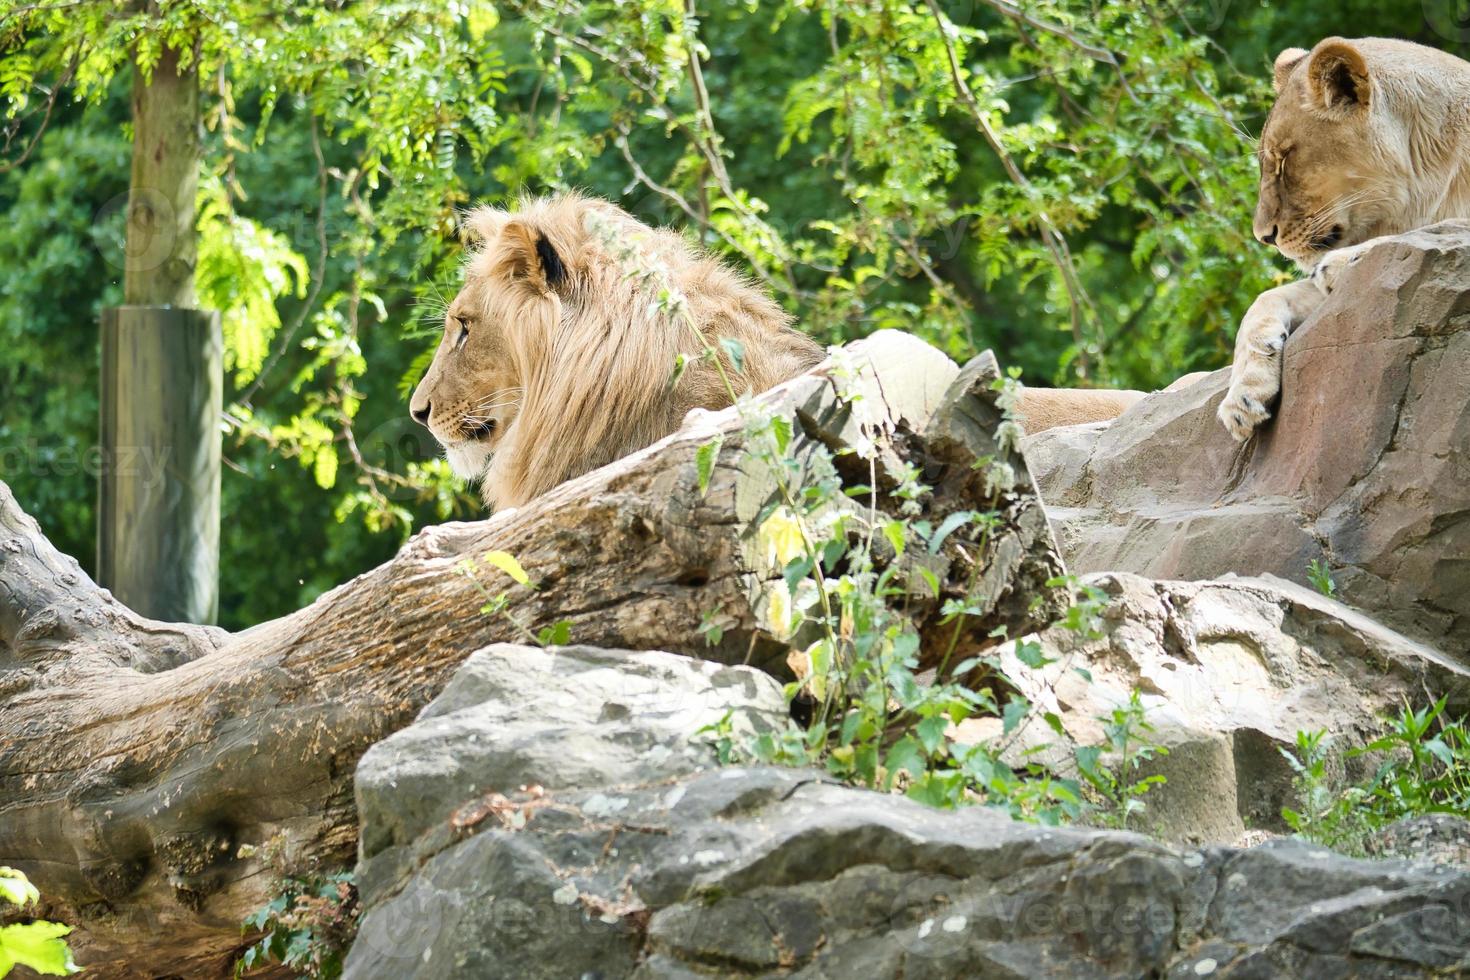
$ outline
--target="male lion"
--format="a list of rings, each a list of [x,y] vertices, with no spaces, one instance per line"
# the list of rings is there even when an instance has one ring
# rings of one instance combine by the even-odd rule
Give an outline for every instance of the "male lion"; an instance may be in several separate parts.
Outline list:
[[[464,285],[447,309],[443,336],[428,371],[411,397],[410,412],[445,448],[452,470],[464,479],[480,479],[483,498],[489,507],[515,507],[563,482],[648,445],[675,430],[690,410],[726,408],[729,394],[686,323],[658,308],[649,285],[632,276],[604,238],[638,249],[686,299],[689,313],[712,345],[729,338],[743,346],[743,370],[731,376],[737,390],[762,391],[821,362],[823,349],[791,327],[791,318],[767,296],[672,231],[651,229],[610,203],[570,193],[523,202],[515,213],[484,207],[467,216],[466,232],[479,243],[465,266]],[[688,365],[675,381],[676,356],[683,354]],[[589,215],[604,231],[589,229]]]
[[[1332,36],[1310,50],[1287,48],[1274,61],[1276,99],[1259,141],[1260,191],[1253,227],[1256,237],[1298,263],[1312,277],[1268,290],[1256,299],[1243,319],[1237,338],[1230,387],[1217,412],[1234,438],[1243,441],[1270,415],[1267,407],[1281,386],[1281,355],[1287,336],[1321,303],[1340,270],[1362,253],[1351,247],[1381,236],[1401,234],[1437,221],[1470,217],[1470,63],[1434,49],[1401,40],[1373,38],[1350,40]]]

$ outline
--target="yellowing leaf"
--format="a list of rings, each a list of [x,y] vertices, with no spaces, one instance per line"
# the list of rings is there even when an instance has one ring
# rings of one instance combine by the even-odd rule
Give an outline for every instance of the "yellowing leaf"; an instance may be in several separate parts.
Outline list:
[[[773,636],[780,641],[790,636],[792,629],[792,601],[790,592],[784,579],[777,579],[767,584],[765,592],[767,602],[766,611],[767,624]]]
[[[485,562],[504,572],[517,583],[524,586],[530,586],[529,576],[516,558],[507,552],[501,551],[490,551],[484,557]]]
[[[805,548],[800,519],[787,508],[781,507],[773,511],[761,525],[757,533],[757,543],[769,567],[775,570],[784,569],[791,561],[805,554]]]
[[[478,42],[482,41],[485,35],[495,28],[499,22],[498,12],[493,4],[481,0],[477,0],[469,5],[467,16],[467,26],[472,39]]]
[[[313,475],[316,483],[323,489],[331,489],[335,484],[339,461],[335,447],[329,444],[318,449],[314,460]]]
[[[39,893],[22,872],[8,867],[0,866],[0,898],[12,904],[23,906],[39,900]]]
[[[79,972],[80,968],[73,962],[71,950],[63,937],[70,933],[71,927],[60,923],[45,921],[0,927],[0,976],[4,976],[15,965],[25,966],[42,975],[65,976]]]

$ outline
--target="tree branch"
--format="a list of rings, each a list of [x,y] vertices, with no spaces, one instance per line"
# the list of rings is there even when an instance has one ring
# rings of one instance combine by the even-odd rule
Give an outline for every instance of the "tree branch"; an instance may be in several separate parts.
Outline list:
[[[1034,187],[1005,148],[963,77],[956,50],[950,36],[952,25],[934,0],[925,0],[937,24],[939,36],[946,51],[952,82],[958,95],[972,117],[977,128],[1001,163],[1011,181],[1033,202],[1039,204]],[[1092,308],[1092,301],[1076,275],[1075,266],[1065,237],[1039,207],[1036,213],[1043,241],[1063,278],[1069,300],[1072,333],[1078,350],[1079,375],[1085,378],[1090,374],[1090,359],[1087,349],[1087,341],[1082,328],[1083,308]]]

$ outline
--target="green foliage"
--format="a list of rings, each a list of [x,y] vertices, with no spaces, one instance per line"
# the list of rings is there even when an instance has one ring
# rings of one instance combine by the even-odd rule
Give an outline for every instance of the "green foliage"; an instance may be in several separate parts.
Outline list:
[[[787,698],[809,701],[812,721],[754,735],[747,745],[736,745],[729,717],[705,730],[723,762],[739,756],[782,765],[820,765],[849,783],[906,794],[935,807],[953,807],[977,801],[1004,808],[1014,816],[1055,824],[1078,820],[1093,809],[1077,780],[1056,775],[1041,763],[1028,763],[1020,773],[1002,759],[1033,708],[1016,693],[1000,701],[995,684],[1013,689],[997,656],[982,654],[952,663],[967,621],[985,613],[976,590],[985,562],[973,559],[965,596],[944,601],[939,629],[949,628],[946,648],[931,677],[923,677],[920,636],[903,608],[921,581],[938,597],[938,579],[925,565],[903,558],[912,550],[935,556],[948,542],[963,538],[977,556],[987,555],[1001,495],[1016,486],[1012,459],[1021,430],[1013,415],[1018,384],[1014,377],[998,379],[993,386],[1003,417],[995,432],[1000,457],[978,459],[972,465],[985,473],[990,509],[949,514],[937,527],[919,517],[928,489],[913,471],[895,474],[898,517],[880,510],[877,485],[844,491],[833,450],[818,443],[793,456],[791,422],[748,397],[739,396],[716,347],[689,313],[686,301],[637,247],[619,242],[594,219],[590,222],[619,256],[628,277],[646,282],[658,307],[700,344],[701,360],[712,363],[742,419],[741,465],[762,467],[773,489],[748,529],[769,576],[759,601],[770,636],[791,642],[805,664],[801,679],[787,687]],[[1102,749],[1077,751],[1076,765],[1121,826],[1144,805],[1140,797],[1164,777],[1131,778],[1140,763],[1165,751],[1140,743],[1136,735],[1151,732],[1136,694],[1128,706],[1115,711],[1105,730],[1123,768],[1120,775],[1102,763]],[[863,419],[857,366],[834,348],[830,375],[861,433],[852,452],[875,470],[885,434]],[[1085,639],[1097,638],[1102,593],[1085,588],[1063,623]],[[974,717],[999,715],[1003,722],[1002,739],[967,744],[951,738],[952,728]],[[697,480],[703,494],[722,444],[717,439],[696,450]],[[1049,663],[1039,644],[1017,640],[1016,657],[1033,670]],[[700,628],[710,642],[719,642],[720,631],[707,613]],[[1065,738],[1059,718],[1048,713],[1046,723]]]
[[[241,926],[245,934],[260,932],[265,934],[244,952],[235,965],[235,976],[240,977],[252,969],[278,963],[295,971],[297,976],[319,980],[333,980],[341,976],[344,958],[356,933],[360,911],[355,883],[350,871],[332,874],[301,877],[287,876],[280,878],[277,894],[263,907],[247,918]]]
[[[1367,758],[1380,760],[1370,778],[1344,787],[1332,776],[1332,738],[1324,731],[1298,732],[1295,750],[1280,750],[1293,769],[1300,809],[1283,808],[1282,816],[1295,833],[1336,849],[1361,855],[1367,836],[1399,820],[1432,812],[1470,813],[1470,729],[1463,719],[1449,720],[1443,716],[1447,700],[1441,699],[1430,706],[1417,709],[1405,705],[1396,717],[1385,720],[1385,734],[1367,745],[1342,752],[1344,760]]]
[[[1139,775],[1138,769],[1151,759],[1168,754],[1168,749],[1150,742],[1147,737],[1155,731],[1145,716],[1145,710],[1135,689],[1126,705],[1115,707],[1107,718],[1103,718],[1106,746],[1084,746],[1077,749],[1075,755],[1081,775],[1100,795],[1107,805],[1103,809],[1102,823],[1124,829],[1130,817],[1146,808],[1142,797],[1152,788],[1166,782],[1161,774]],[[1111,751],[1116,761],[1114,766],[1103,765],[1104,748]]]
[[[508,591],[491,592],[479,578],[478,569],[483,565],[509,578],[515,586],[533,591],[537,588],[518,560],[513,555],[503,551],[489,551],[478,561],[468,558],[459,564],[459,570],[473,585],[485,600],[480,610],[482,615],[501,617],[516,629],[527,642],[542,647],[567,645],[571,639],[571,621],[562,619],[533,633],[526,621],[513,615],[509,609],[511,599]]]
[[[71,932],[71,927],[57,922],[37,920],[0,926],[0,977],[6,977],[17,964],[46,976],[67,976],[81,971],[72,959],[72,953],[64,937]],[[21,871],[0,865],[0,902],[23,908],[40,900],[40,894]]]
[[[197,55],[207,129],[198,273],[200,297],[225,311],[230,374],[227,394],[223,622],[237,628],[289,610],[391,554],[413,525],[478,513],[435,452],[406,434],[404,394],[422,371],[463,252],[453,228],[459,207],[575,185],[617,199],[643,220],[679,223],[766,285],[813,336],[840,342],[885,326],[909,329],[961,359],[988,347],[1038,381],[1156,387],[1186,371],[1225,363],[1237,314],[1284,269],[1248,232],[1255,178],[1251,141],[1268,105],[1271,56],[1342,29],[1416,39],[1460,52],[1415,5],[1272,3],[1222,8],[1217,4],[1035,0],[1020,19],[993,3],[757,0],[726,4],[620,2],[289,4],[259,0],[130,5],[94,0],[58,4],[0,0],[0,204],[8,218],[0,234],[0,474],[62,549],[91,562],[94,482],[83,461],[96,440],[96,312],[119,301],[121,209],[127,185],[130,60],[150,71],[165,43]],[[744,351],[718,354],[738,374]]]
[[[1336,590],[1336,584],[1325,561],[1320,561],[1315,559],[1308,563],[1307,573],[1310,583],[1322,594],[1330,598],[1335,596]]]

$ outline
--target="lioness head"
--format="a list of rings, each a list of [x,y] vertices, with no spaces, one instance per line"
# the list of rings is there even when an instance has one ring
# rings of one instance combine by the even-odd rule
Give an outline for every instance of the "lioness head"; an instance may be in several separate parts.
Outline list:
[[[1448,54],[1409,42],[1375,38],[1351,40],[1334,37],[1321,41],[1310,51],[1294,47],[1281,52],[1274,64],[1276,99],[1259,142],[1260,190],[1253,226],[1255,236],[1309,270],[1326,251],[1387,234],[1397,234],[1454,214],[1442,214],[1448,186],[1458,179],[1467,139],[1465,107],[1470,98],[1470,65]]]

